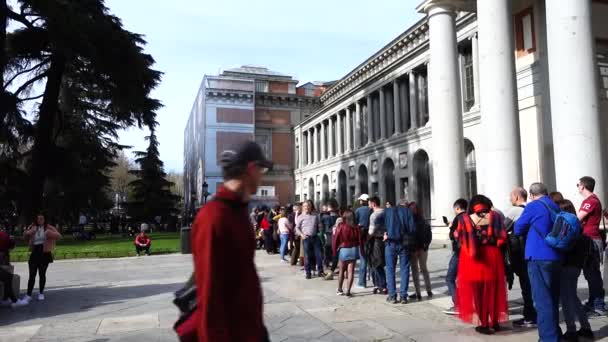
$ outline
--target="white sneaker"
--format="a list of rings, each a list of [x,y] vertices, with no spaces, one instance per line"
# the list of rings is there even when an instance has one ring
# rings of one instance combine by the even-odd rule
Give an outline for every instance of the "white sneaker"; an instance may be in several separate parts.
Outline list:
[[[25,306],[27,306],[29,303],[29,301],[24,298],[20,299],[18,299],[17,302],[11,304],[11,307],[14,308]]]
[[[0,301],[0,307],[10,307],[12,303],[13,302],[9,299],[5,300]]]
[[[41,293],[37,295],[39,296],[37,297],[38,301],[44,301],[45,299],[45,298],[44,294]]]
[[[28,301],[29,303],[32,299],[32,297],[28,295],[26,295],[21,299]]]

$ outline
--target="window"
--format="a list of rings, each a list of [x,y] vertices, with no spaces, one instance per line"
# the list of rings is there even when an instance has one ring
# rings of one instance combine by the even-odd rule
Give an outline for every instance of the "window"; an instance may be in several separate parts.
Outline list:
[[[255,84],[256,92],[268,92],[268,89],[269,85],[267,81],[256,81]]]
[[[536,49],[534,22],[534,15],[533,8],[531,7],[520,12],[514,16],[515,44],[518,57],[524,56],[528,54],[533,53]]]
[[[275,196],[275,190],[274,186],[260,186],[258,189],[256,196],[257,195],[263,197],[271,197]]]
[[[375,183],[372,183],[372,192],[373,196],[379,196],[379,184],[377,182],[373,182]]]
[[[296,84],[292,83],[289,83],[288,88],[288,94],[295,94],[296,92]]]
[[[463,94],[465,107],[465,111],[469,111],[473,106],[475,102],[474,81],[474,73],[472,53],[470,49],[463,52],[463,72],[464,80]]]
[[[256,135],[255,138],[256,143],[258,143],[262,149],[263,153],[267,159],[272,160],[271,151],[271,140],[269,135]]]
[[[310,97],[312,97],[314,93],[314,87],[312,86],[306,86],[305,91],[305,96]]]

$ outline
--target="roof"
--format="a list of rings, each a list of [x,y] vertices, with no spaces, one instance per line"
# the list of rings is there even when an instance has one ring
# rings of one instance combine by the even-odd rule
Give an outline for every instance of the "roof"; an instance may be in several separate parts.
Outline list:
[[[259,75],[275,77],[287,77],[292,78],[291,76],[275,71],[269,70],[268,68],[261,66],[247,65],[243,65],[243,66],[235,68],[228,69],[223,72],[226,73],[235,73],[242,74]]]

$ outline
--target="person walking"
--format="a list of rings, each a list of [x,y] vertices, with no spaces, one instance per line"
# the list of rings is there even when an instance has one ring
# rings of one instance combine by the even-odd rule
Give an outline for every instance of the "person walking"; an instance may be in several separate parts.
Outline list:
[[[42,302],[45,299],[44,292],[46,281],[46,274],[49,264],[53,262],[52,252],[54,251],[56,241],[61,238],[61,235],[54,226],[49,225],[45,221],[45,216],[41,214],[37,215],[35,224],[31,225],[24,233],[24,239],[29,246],[31,252],[28,260],[29,274],[27,293],[25,299],[31,301],[37,273],[39,277],[39,292],[37,299]]]
[[[372,210],[370,218],[367,242],[368,259],[367,262],[371,270],[372,279],[374,287],[372,292],[375,294],[388,294],[385,267],[385,245],[383,239],[385,231],[386,233],[384,218],[384,210],[380,205],[380,199],[374,195],[369,201],[369,206]]]
[[[413,213],[416,226],[416,245],[415,249],[412,253],[411,258],[412,276],[416,293],[410,296],[410,299],[422,300],[420,288],[420,271],[422,273],[424,280],[428,298],[432,298],[433,296],[429,273],[427,265],[429,247],[432,240],[432,234],[430,225],[426,221],[422,212],[422,208],[419,207],[416,202],[411,202],[408,206]]]
[[[549,246],[544,239],[552,230],[553,223],[550,210],[559,211],[558,207],[548,195],[547,187],[542,183],[538,182],[531,185],[529,191],[530,200],[517,220],[514,225],[515,236],[526,236],[525,255],[532,292],[532,297],[537,314],[537,322],[540,341],[559,341],[562,335],[559,326],[559,292],[562,254]]]
[[[457,302],[457,292],[456,281],[458,273],[458,265],[459,261],[460,245],[459,241],[455,238],[454,234],[461,216],[466,214],[468,203],[466,200],[461,198],[455,201],[453,205],[455,216],[452,222],[449,226],[449,238],[452,244],[452,255],[449,262],[446,277],[446,282],[448,289],[448,293],[451,297],[453,304],[451,308],[443,311],[445,313],[451,315],[458,315]]]
[[[334,255],[338,255],[339,263],[339,270],[337,295],[344,295],[343,285],[345,278],[345,273],[347,273],[347,286],[346,297],[352,297],[351,291],[354,281],[355,265],[361,251],[363,243],[359,228],[354,225],[354,216],[353,212],[349,210],[345,210],[342,215],[342,220],[338,225],[335,233],[333,237],[332,248]]]
[[[365,194],[361,194],[358,198],[360,205],[355,211],[355,222],[361,231],[362,240],[366,242],[369,226],[369,218],[371,214],[371,210],[368,203],[369,199],[369,195]],[[360,289],[366,288],[367,274],[367,265],[366,258],[367,252],[365,244],[363,250],[359,258],[358,282],[356,287]]]
[[[492,210],[492,203],[488,198],[482,195],[476,195],[470,201],[467,215],[462,215],[459,219],[455,234],[461,245],[457,283],[458,293],[457,297],[459,314],[461,320],[468,323],[477,323],[476,331],[481,334],[492,334],[500,329],[500,323],[508,321],[508,314],[507,293],[505,279],[504,261],[500,248],[506,241],[507,237],[502,216]]]
[[[587,235],[582,235],[574,244],[573,248],[565,253],[561,277],[560,288],[560,298],[563,314],[567,329],[562,338],[567,341],[577,342],[579,338],[583,338],[593,340],[594,336],[589,322],[583,306],[577,294],[577,282],[586,259],[589,257],[589,253],[592,249],[593,242]],[[559,206],[561,211],[570,213],[576,216],[576,211],[574,206],[571,201],[566,199],[555,203]],[[577,332],[576,325],[576,318],[580,322],[581,329]]]
[[[285,256],[287,252],[288,243],[292,228],[291,224],[286,216],[287,216],[287,211],[284,207],[280,209],[280,217],[278,220],[278,227],[280,235],[280,253],[281,263],[287,263]]]
[[[605,245],[602,240],[599,227],[602,220],[602,205],[597,195],[593,193],[595,186],[595,180],[591,177],[585,176],[580,179],[577,185],[579,193],[584,199],[577,214],[583,228],[583,234],[588,237],[593,241],[592,252],[587,263],[583,266],[583,274],[588,283],[589,293],[589,298],[585,307],[596,315],[606,315],[605,302],[605,293],[600,269]]]
[[[319,239],[318,234],[320,223],[319,216],[314,213],[314,207],[311,200],[309,200],[303,203],[303,212],[296,220],[296,230],[303,240],[305,260],[305,265],[306,279],[312,279],[312,269],[316,262],[318,274],[319,277],[324,277],[323,268],[323,263],[320,239]]]
[[[515,187],[510,194],[510,199],[512,206],[505,211],[505,224],[508,236],[508,243],[507,247],[508,255],[508,259],[510,263],[512,272],[518,276],[524,308],[523,309],[523,318],[513,321],[513,326],[518,327],[533,328],[537,326],[537,314],[533,304],[532,293],[530,282],[528,274],[527,262],[525,258],[525,247],[526,235],[516,236],[514,232],[514,224],[523,213],[528,197],[527,191],[521,187]]]
[[[255,247],[254,237],[248,213],[248,203],[260,184],[263,174],[272,167],[272,163],[266,159],[259,145],[251,141],[246,141],[238,144],[221,154],[221,164],[224,183],[220,186],[213,199],[204,205],[198,213],[193,226],[192,247],[197,298],[196,327],[199,342],[245,341],[250,342],[269,341],[268,334],[263,322],[263,296],[259,277],[254,263]]]
[[[387,302],[394,304],[408,304],[408,298],[407,294],[409,282],[410,260],[410,253],[414,246],[414,239],[416,228],[413,216],[409,208],[406,207],[407,202],[403,199],[398,206],[385,209],[384,214],[386,231],[383,238],[385,245],[385,257],[388,293]],[[400,275],[400,299],[396,296],[396,269],[397,261],[399,261]]]

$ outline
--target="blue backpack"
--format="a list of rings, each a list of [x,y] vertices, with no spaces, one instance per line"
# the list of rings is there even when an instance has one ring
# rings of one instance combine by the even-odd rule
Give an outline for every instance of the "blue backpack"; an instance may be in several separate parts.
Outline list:
[[[580,223],[577,216],[571,213],[555,210],[545,203],[541,201],[540,202],[545,206],[549,212],[553,223],[552,229],[544,238],[545,242],[551,247],[559,251],[564,252],[571,250],[582,235]],[[538,234],[542,237],[542,234],[535,228]]]

